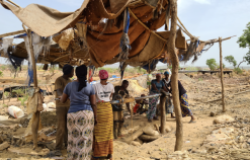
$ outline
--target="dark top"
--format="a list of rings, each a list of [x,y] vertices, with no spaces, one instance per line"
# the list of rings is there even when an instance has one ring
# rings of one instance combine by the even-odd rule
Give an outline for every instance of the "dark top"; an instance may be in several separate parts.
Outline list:
[[[187,92],[184,88],[179,80],[178,81],[178,85],[179,93],[179,97],[181,97],[181,95],[185,94]],[[171,87],[170,92],[171,93],[172,93],[171,80],[169,83],[165,83],[166,88],[167,87]],[[163,82],[167,82],[165,81],[163,80]]]
[[[126,90],[121,89],[121,86],[116,86],[115,89],[115,93],[113,95],[113,100],[115,100],[122,99],[125,95],[129,95],[129,92],[125,89]],[[122,105],[118,104],[112,104],[113,111],[122,111],[123,110]]]

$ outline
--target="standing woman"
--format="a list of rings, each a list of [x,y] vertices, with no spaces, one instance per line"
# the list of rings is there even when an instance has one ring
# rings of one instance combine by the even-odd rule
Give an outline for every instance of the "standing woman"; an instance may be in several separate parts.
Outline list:
[[[167,92],[168,90],[166,89],[164,84],[162,80],[161,79],[161,74],[159,73],[157,74],[156,75],[156,79],[152,80],[151,83],[152,86],[150,91],[150,95],[159,94],[161,89],[163,89]],[[147,113],[148,121],[151,122],[152,122],[153,119],[158,120],[158,117],[156,116],[157,104],[159,97],[152,97],[154,98],[149,98],[149,108]]]
[[[105,70],[101,70],[99,71],[100,83],[95,83],[94,87],[96,95],[97,105],[97,119],[98,123],[95,127],[94,134],[94,154],[93,159],[97,159],[101,157],[105,157],[112,160],[113,148],[113,116],[112,107],[110,102],[112,96],[114,92],[114,86],[110,83],[107,82],[109,75],[108,77],[108,72]]]
[[[93,132],[94,126],[97,122],[96,121],[96,105],[95,92],[92,86],[87,83],[87,66],[83,65],[76,68],[76,72],[77,80],[70,83],[65,87],[61,100],[62,104],[66,102],[69,97],[70,101],[70,107],[68,111],[67,117],[68,139],[68,145],[67,150],[68,156],[67,160],[90,160],[91,158],[93,139]]]
[[[165,103],[166,112],[167,114],[171,114],[171,118],[175,118],[173,114],[173,105],[170,97],[168,95]],[[167,72],[164,72],[165,78],[162,79],[162,81],[164,82],[166,89],[167,87],[167,90],[170,85],[170,75],[169,71],[165,71]]]
[[[187,91],[184,88],[179,80],[178,81],[178,85],[179,95],[180,105],[182,113],[183,118],[184,117],[188,115],[191,116],[191,120],[190,123],[196,122],[195,121],[195,119],[189,107],[187,106],[189,106],[188,101]],[[170,81],[167,85],[167,88],[170,87],[170,93],[172,93],[171,80]],[[169,73],[167,71],[163,74],[165,74],[165,79],[169,79]]]

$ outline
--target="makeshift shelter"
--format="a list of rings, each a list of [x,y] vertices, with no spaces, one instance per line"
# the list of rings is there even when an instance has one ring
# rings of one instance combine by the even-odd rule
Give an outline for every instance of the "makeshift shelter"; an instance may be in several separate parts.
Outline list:
[[[180,29],[176,31],[177,7],[176,0],[85,0],[80,8],[76,12],[63,13],[44,6],[33,4],[23,8],[9,0],[8,1],[0,0],[3,7],[10,10],[23,22],[24,32],[28,33],[28,38],[24,38],[27,52],[26,56],[24,52],[19,55],[17,51],[9,49],[8,44],[3,42],[3,51],[6,56],[10,51],[12,56],[28,58],[32,66],[28,69],[30,77],[36,77],[36,70],[35,63],[43,60],[60,64],[69,63],[78,65],[83,64],[90,66],[101,67],[105,65],[120,62],[121,74],[127,65],[136,66],[140,66],[149,71],[154,70],[158,61],[169,62],[173,61],[173,76],[172,80],[173,86],[173,93],[177,124],[177,141],[175,150],[181,150],[182,143],[182,126],[178,95],[177,78],[178,57],[180,61],[187,61],[194,56],[194,62],[202,51],[206,51],[205,46],[209,44],[209,47],[220,40],[201,41],[188,32],[188,31],[178,18]],[[52,39],[65,51],[61,52],[58,46],[50,46],[50,53],[41,54],[43,50],[48,51],[48,42]],[[190,37],[190,43],[188,44],[183,36],[182,31]],[[165,25],[166,32],[156,32],[156,30]],[[171,22],[171,32],[168,30],[169,26],[169,20],[172,15]],[[24,48],[24,44],[19,44],[15,48]],[[34,80],[35,88],[38,83]],[[0,35],[1,38],[7,35]],[[25,26],[29,28],[27,32]],[[38,43],[34,43],[35,38]],[[36,119],[36,124],[40,121]],[[34,143],[36,138],[34,137]]]
[[[48,54],[40,54],[37,62],[45,63],[62,64],[69,63],[77,65],[79,61],[84,61],[85,64],[97,67],[101,67],[107,64],[121,62],[125,65],[140,66],[148,70],[154,70],[159,58],[165,62],[170,62],[169,55],[166,50],[166,45],[170,32],[167,30],[164,32],[155,32],[165,24],[167,29],[170,16],[169,0],[123,0],[119,1],[115,0],[85,0],[82,5],[77,11],[69,13],[63,13],[47,7],[35,4],[28,5],[26,8],[22,8],[17,5],[3,1],[0,2],[5,8],[11,10],[23,23],[26,26],[39,36],[44,37],[53,37],[53,40],[57,42],[62,49],[56,45],[52,45]],[[202,51],[206,43],[202,43],[193,37],[191,43],[187,44],[180,28],[177,32],[177,37],[175,42],[179,57],[181,61],[188,61],[191,57],[195,56]],[[28,58],[27,51],[25,54],[25,45],[22,43],[16,46],[16,50],[12,52],[12,55],[21,58]],[[121,44],[124,39],[124,34],[128,34],[126,44]],[[128,50],[124,52],[123,46],[126,50],[126,45]],[[75,28],[70,31],[66,28]],[[125,54],[125,59],[120,57]],[[128,31],[124,31],[126,27]],[[186,33],[185,29],[182,30]]]

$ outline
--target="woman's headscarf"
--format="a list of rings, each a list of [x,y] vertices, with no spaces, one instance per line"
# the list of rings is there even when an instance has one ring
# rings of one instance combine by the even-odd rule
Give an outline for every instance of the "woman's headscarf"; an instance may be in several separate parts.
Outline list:
[[[81,91],[85,86],[86,88],[87,83],[86,85],[87,81],[86,83],[87,77],[87,67],[84,65],[80,65],[82,66],[77,67],[75,73],[76,71],[76,75],[80,84],[79,83],[78,92]]]
[[[64,75],[68,75],[71,74],[73,67],[71,65],[67,64],[63,66],[63,73]]]
[[[164,75],[169,75],[170,74],[167,70],[166,72],[165,70]]]
[[[100,70],[99,72],[99,76],[101,80],[109,79],[108,78],[109,76],[107,71],[105,70]]]
[[[157,76],[161,76],[160,72],[159,74],[158,72],[156,75],[157,78]]]

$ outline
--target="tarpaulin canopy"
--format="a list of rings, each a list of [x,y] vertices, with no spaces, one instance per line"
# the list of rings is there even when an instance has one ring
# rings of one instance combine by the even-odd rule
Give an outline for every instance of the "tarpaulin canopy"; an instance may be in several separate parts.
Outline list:
[[[155,31],[167,23],[169,15],[169,7],[168,0],[89,0],[85,0],[79,9],[74,12],[63,13],[51,8],[35,4],[31,4],[24,8],[18,6],[4,1],[0,1],[1,4],[7,9],[11,10],[22,22],[26,26],[39,36],[45,37],[63,34],[64,30],[68,28],[76,28],[77,32],[71,32],[77,36],[72,39],[73,43],[70,43],[70,49],[68,49],[63,52],[55,51],[56,52],[50,51],[51,55],[39,56],[49,62],[53,61],[57,63],[68,63],[68,61],[75,61],[81,59],[89,59],[91,63],[90,64],[96,67],[101,67],[105,65],[123,61],[123,62],[132,66],[143,66],[156,59],[168,58],[166,47],[169,31],[159,33]],[[131,48],[129,51],[128,59],[122,59],[118,56],[121,52],[121,39],[124,33],[124,19],[125,9],[128,9],[130,14],[128,35]],[[185,38],[178,29],[176,41],[176,48],[179,49],[178,53],[185,55],[189,46],[188,56],[184,57],[188,59],[196,52],[196,48],[192,48],[186,43]],[[81,50],[81,47],[77,46],[76,37],[83,39],[89,50]],[[79,28],[85,28],[81,32]],[[20,57],[20,53],[13,52],[13,54],[19,54]],[[59,46],[63,48],[58,41]],[[55,57],[52,56],[56,53]]]

